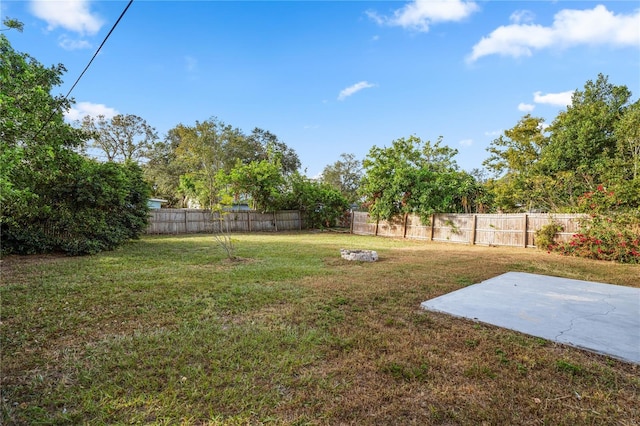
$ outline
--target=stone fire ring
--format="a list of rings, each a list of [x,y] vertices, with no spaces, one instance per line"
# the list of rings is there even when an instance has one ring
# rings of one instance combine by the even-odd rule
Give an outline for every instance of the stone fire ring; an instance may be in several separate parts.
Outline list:
[[[370,250],[355,250],[341,249],[340,252],[342,258],[347,260],[356,261],[374,262],[378,260],[378,255],[376,251]]]

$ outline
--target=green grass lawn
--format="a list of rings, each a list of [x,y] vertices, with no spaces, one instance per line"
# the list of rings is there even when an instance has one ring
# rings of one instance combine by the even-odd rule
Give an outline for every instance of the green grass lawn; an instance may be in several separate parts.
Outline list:
[[[522,271],[640,287],[640,267],[563,257],[532,250],[430,243],[328,233],[295,233],[233,235],[239,261],[229,261],[211,235],[146,237],[113,252],[80,258],[49,256],[3,258],[2,269],[0,324],[1,340],[2,424],[483,424],[636,424],[640,416],[640,367],[495,327],[420,310],[420,302],[509,271]],[[339,248],[377,249],[381,261],[372,264],[340,260]]]

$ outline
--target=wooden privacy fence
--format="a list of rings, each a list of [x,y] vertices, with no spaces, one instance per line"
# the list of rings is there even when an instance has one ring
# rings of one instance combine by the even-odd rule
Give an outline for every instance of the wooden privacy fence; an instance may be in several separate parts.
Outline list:
[[[535,232],[543,226],[553,222],[560,224],[564,230],[558,234],[558,241],[568,241],[572,235],[578,232],[579,226],[578,219],[584,215],[570,214],[542,214],[538,213],[516,214],[433,214],[429,225],[424,225],[418,215],[411,214],[389,221],[371,221],[368,212],[353,212],[351,230],[353,234],[368,235],[470,244],[492,246],[535,247]]]
[[[225,212],[221,215],[202,209],[155,209],[150,211],[149,225],[146,234],[176,234],[199,233],[210,233],[223,231],[228,232],[249,232],[298,230],[302,229],[302,218],[299,211],[281,211],[265,213],[254,211],[235,211]]]

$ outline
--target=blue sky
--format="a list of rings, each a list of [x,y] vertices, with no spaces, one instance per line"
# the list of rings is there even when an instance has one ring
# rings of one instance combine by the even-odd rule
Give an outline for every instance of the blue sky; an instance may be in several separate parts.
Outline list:
[[[256,126],[271,131],[298,153],[308,176],[315,176],[345,153],[353,153],[361,161],[373,146],[389,146],[394,139],[416,135],[426,141],[444,137],[444,143],[459,150],[456,160],[462,169],[480,168],[490,142],[528,113],[545,118],[549,123],[570,101],[571,93],[603,72],[612,83],[629,87],[635,101],[640,94],[640,3],[636,1],[467,1],[463,0],[409,1],[135,1],[71,95],[77,103],[67,114],[70,119],[89,114],[135,114],[143,118],[163,135],[178,123],[193,124],[213,116],[248,133]],[[61,63],[66,66],[65,83],[54,92],[67,93],[128,2],[119,1],[1,1],[1,16],[18,19],[25,24],[24,32],[4,31],[16,50],[29,53],[45,65]]]

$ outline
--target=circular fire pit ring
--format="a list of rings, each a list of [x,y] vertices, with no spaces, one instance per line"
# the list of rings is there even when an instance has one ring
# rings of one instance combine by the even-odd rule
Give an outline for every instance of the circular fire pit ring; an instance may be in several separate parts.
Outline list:
[[[378,260],[378,255],[376,251],[371,250],[349,249],[341,249],[340,252],[343,259],[354,261],[374,262]]]

